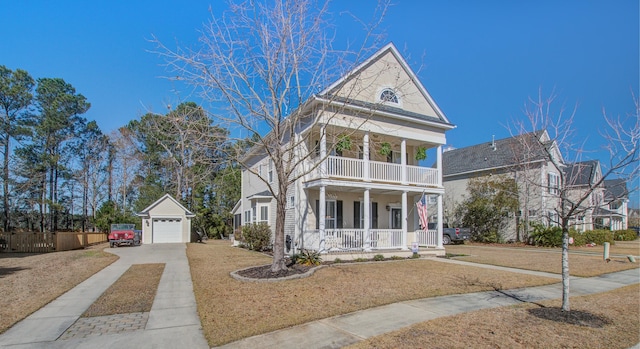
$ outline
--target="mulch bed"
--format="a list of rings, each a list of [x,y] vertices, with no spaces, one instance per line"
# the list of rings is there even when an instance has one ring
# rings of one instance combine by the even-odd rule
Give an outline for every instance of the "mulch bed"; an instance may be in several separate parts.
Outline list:
[[[237,272],[238,275],[248,278],[261,279],[267,279],[282,278],[286,277],[305,273],[316,266],[309,266],[297,264],[292,265],[288,266],[288,269],[277,272],[271,271],[271,265],[268,265],[245,269]]]

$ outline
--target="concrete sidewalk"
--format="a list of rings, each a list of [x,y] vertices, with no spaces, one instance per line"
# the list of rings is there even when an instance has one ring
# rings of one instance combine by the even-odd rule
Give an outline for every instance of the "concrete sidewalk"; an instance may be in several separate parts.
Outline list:
[[[560,298],[562,294],[562,287],[560,283],[550,285],[510,290],[498,292],[494,291],[436,297],[396,303],[320,320],[286,329],[243,339],[220,347],[228,349],[235,348],[277,348],[281,349],[296,348],[338,348],[358,342],[368,338],[403,328],[421,322],[441,317],[472,311],[529,302]],[[571,296],[578,296],[604,292],[640,282],[640,273],[638,269],[623,271],[590,278],[571,278]],[[558,275],[508,268],[470,264],[484,267],[536,275],[558,277]],[[453,263],[459,262],[443,259],[434,259],[442,262]]]
[[[105,250],[118,255],[120,259],[15,325],[0,336],[0,348],[174,348],[209,348],[203,335],[197,310],[186,252],[185,244],[157,244],[109,249]],[[95,328],[96,324],[82,325],[81,314],[133,264],[166,263],[150,313],[122,314],[111,316],[109,320],[105,320],[106,328],[112,329],[89,333],[85,329]],[[132,326],[120,326],[124,323]],[[94,322],[101,319],[92,318]],[[110,323],[117,324],[110,327]]]

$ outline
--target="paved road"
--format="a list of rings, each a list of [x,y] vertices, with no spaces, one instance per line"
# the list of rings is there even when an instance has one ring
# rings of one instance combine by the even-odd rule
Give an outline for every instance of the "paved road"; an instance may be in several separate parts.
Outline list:
[[[17,324],[0,336],[0,348],[186,348],[209,348],[203,335],[196,305],[186,252],[185,244],[157,244],[134,247],[125,247],[106,250],[119,255],[120,259],[96,274]],[[114,282],[133,264],[165,263],[165,268],[159,284],[155,300],[149,313],[124,314],[95,318],[79,318],[82,313]]]

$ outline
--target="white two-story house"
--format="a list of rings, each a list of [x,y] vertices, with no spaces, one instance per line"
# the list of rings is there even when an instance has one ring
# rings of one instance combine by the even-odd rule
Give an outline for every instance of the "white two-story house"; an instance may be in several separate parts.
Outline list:
[[[446,143],[445,132],[455,127],[445,116],[393,44],[388,44],[364,62],[319,93],[314,95],[302,107],[302,114],[307,115],[296,127],[295,135],[287,142],[295,145],[296,168],[293,173],[297,178],[287,189],[287,203],[285,213],[285,239],[289,239],[288,254],[304,249],[312,249],[323,253],[369,251],[407,250],[415,243],[432,248],[435,254],[444,254],[441,227],[429,231],[421,229],[415,203],[425,195],[437,203],[435,212],[428,212],[441,222],[444,190],[442,183],[442,148]],[[255,149],[247,156],[242,174],[241,198],[234,210],[237,225],[265,222],[273,227],[277,215],[274,194],[278,187],[272,158]],[[435,166],[426,166],[425,156],[431,156],[429,164],[435,162]]]

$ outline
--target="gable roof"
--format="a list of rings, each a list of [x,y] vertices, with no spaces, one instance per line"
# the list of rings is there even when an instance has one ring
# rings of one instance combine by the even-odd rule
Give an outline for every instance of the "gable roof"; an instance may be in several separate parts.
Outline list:
[[[185,216],[190,217],[195,217],[196,215],[187,209],[169,194],[166,194],[157,200],[146,208],[140,212],[136,214],[137,216],[144,217],[148,217],[151,210],[157,206],[162,202],[166,200],[170,200],[181,209],[185,212]]]
[[[268,190],[266,190],[261,192],[253,194],[247,197],[247,199],[251,200],[254,199],[268,199],[273,198],[273,194]]]
[[[547,159],[545,150],[538,140],[546,136],[546,131],[536,131],[516,136],[483,143],[463,148],[445,151],[442,158],[443,177],[511,167],[520,164],[539,162]],[[520,156],[526,156],[526,158],[517,158]]]
[[[599,171],[599,160],[589,160],[586,161],[569,164],[565,170],[565,179],[569,186],[578,186],[589,185],[593,183],[597,180],[597,176]]]
[[[604,181],[605,193],[605,200],[609,201],[613,200],[626,199],[629,193],[626,185],[626,181],[623,179],[612,179]]]
[[[414,118],[423,121],[434,121],[440,124],[455,127],[444,114],[413,71],[409,66],[392,42],[390,42],[367,59],[335,82],[316,95],[316,98],[323,101],[333,101],[347,105],[364,107],[370,109],[379,110]],[[384,57],[387,53],[391,54],[419,91],[422,96],[437,115],[432,116],[406,111],[400,108],[351,99],[342,98],[335,95],[341,87],[364,71],[366,69]]]

